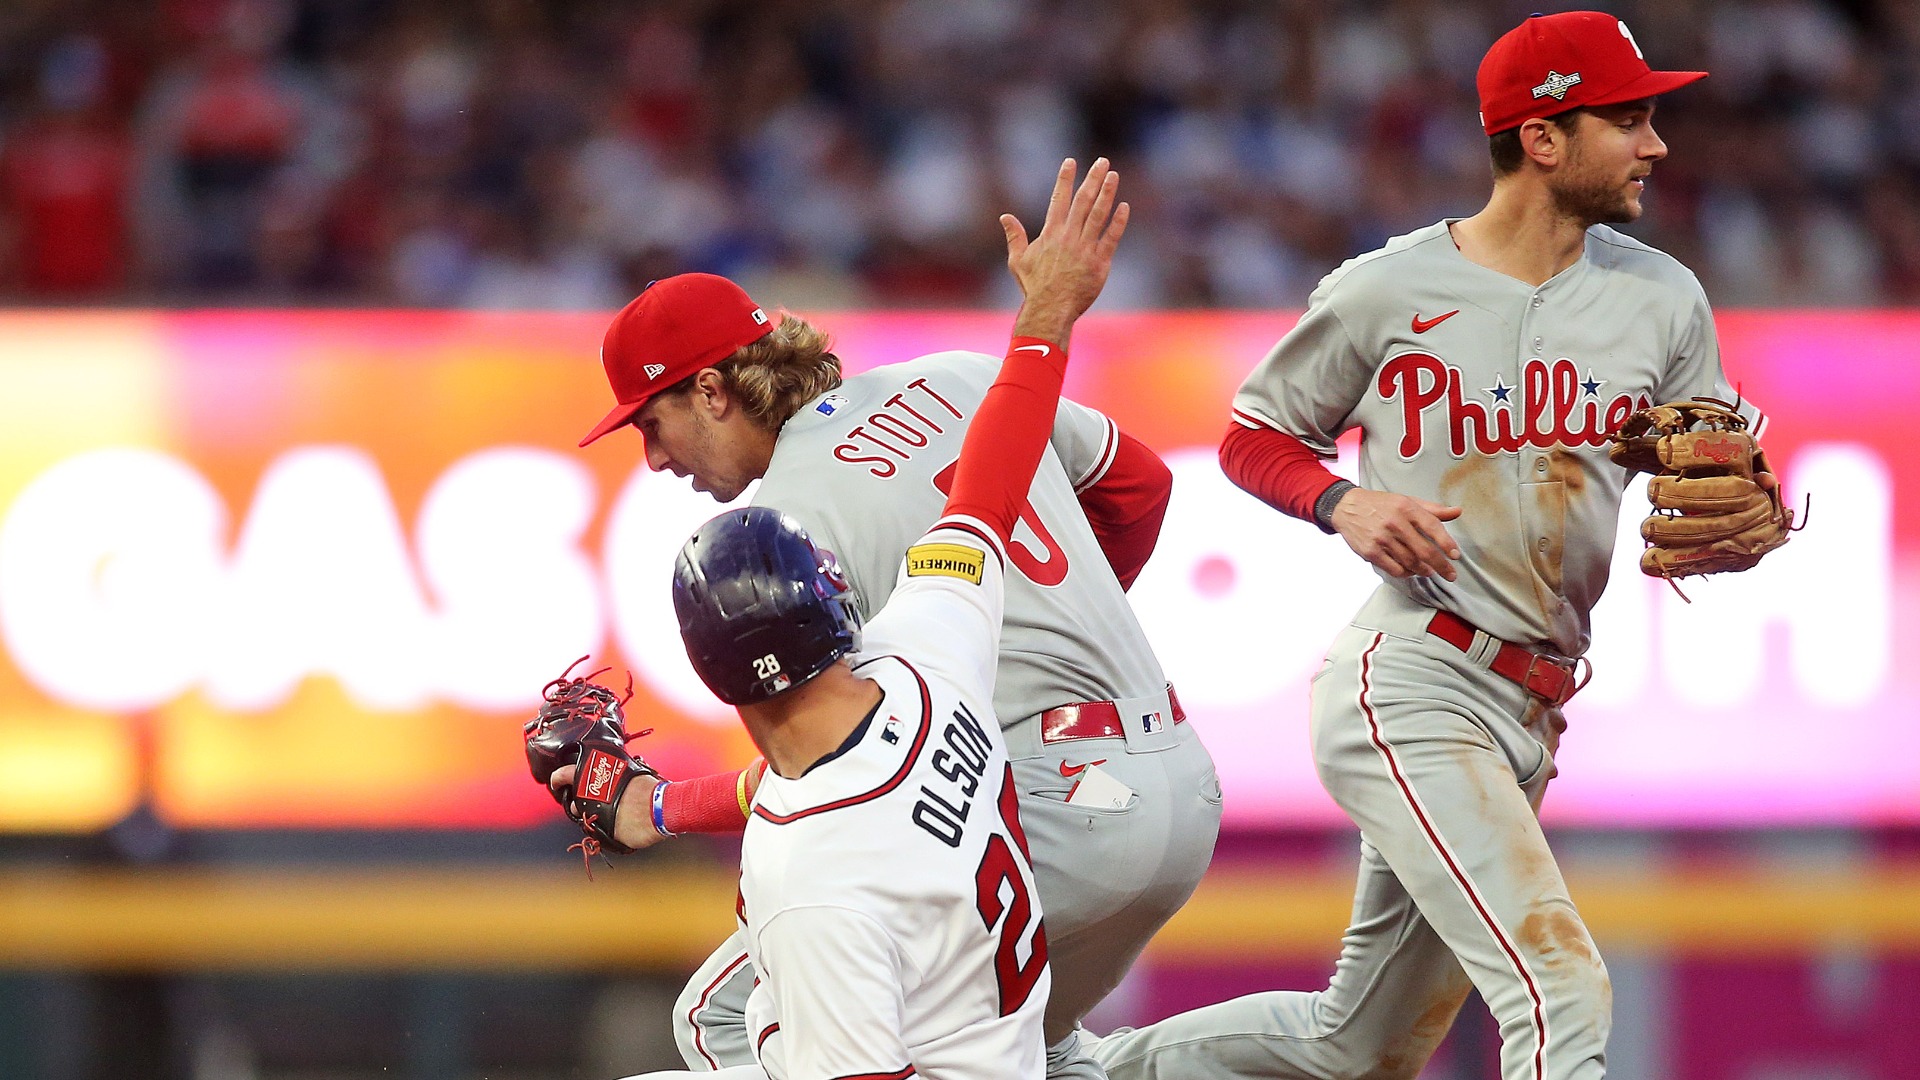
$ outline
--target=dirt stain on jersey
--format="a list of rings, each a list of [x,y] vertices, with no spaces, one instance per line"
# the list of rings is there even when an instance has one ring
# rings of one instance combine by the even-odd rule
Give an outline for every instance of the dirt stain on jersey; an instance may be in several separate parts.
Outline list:
[[[1553,497],[1542,501],[1542,512],[1558,511],[1550,514],[1555,520],[1548,524],[1545,548],[1536,547],[1535,569],[1546,591],[1539,593],[1543,610],[1551,611],[1556,606],[1564,581],[1565,529],[1568,505],[1584,493],[1589,479],[1580,456],[1561,445],[1548,450],[1546,458],[1545,484],[1558,484]]]
[[[1442,476],[1439,489],[1440,498],[1448,504],[1461,506],[1465,512],[1479,518],[1484,515],[1497,521],[1513,519],[1511,489],[1511,480],[1496,458],[1484,456],[1471,456],[1449,469]],[[1476,529],[1490,527],[1483,521],[1476,521]]]
[[[1548,477],[1564,484],[1569,495],[1578,495],[1583,493],[1588,483],[1588,475],[1581,455],[1562,447],[1558,446],[1548,452]]]
[[[1472,556],[1475,571],[1489,580],[1499,592],[1518,597],[1527,595],[1535,577],[1524,559],[1517,564],[1501,553],[1515,551],[1512,540],[1520,530],[1519,505],[1510,459],[1472,455],[1443,472],[1438,490],[1440,501],[1463,508],[1462,516],[1448,526],[1457,541],[1468,535],[1477,538]]]

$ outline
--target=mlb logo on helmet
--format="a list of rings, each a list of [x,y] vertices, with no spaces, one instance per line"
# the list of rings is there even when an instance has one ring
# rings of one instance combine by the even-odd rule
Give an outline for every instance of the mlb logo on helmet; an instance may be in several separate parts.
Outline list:
[[[1605,12],[1575,11],[1531,17],[1493,43],[1479,67],[1477,84],[1483,128],[1489,136],[1516,127],[1532,118],[1549,116],[1575,107],[1617,104],[1655,97],[1705,77],[1706,71],[1652,71],[1626,23]]]
[[[580,442],[581,447],[630,422],[652,396],[772,333],[768,314],[731,280],[711,274],[683,274],[654,282],[615,316],[604,337],[600,358],[618,403]]]

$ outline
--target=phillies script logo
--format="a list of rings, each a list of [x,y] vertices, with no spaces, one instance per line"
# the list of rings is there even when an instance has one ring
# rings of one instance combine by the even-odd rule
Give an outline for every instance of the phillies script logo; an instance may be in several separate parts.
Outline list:
[[[1402,459],[1414,459],[1424,448],[1424,418],[1428,408],[1444,408],[1452,457],[1465,457],[1470,452],[1481,454],[1515,453],[1524,448],[1599,446],[1637,409],[1651,404],[1650,396],[1622,393],[1603,400],[1598,390],[1605,382],[1589,373],[1583,381],[1572,360],[1563,357],[1550,362],[1535,357],[1522,365],[1520,385],[1510,388],[1497,379],[1493,388],[1464,391],[1461,370],[1427,353],[1407,353],[1392,358],[1380,370],[1377,387],[1384,400],[1400,399],[1404,427],[1399,450]],[[1478,400],[1483,394],[1492,399],[1491,405]]]
[[[627,768],[626,764],[597,749],[590,750],[579,771],[578,788],[581,797],[602,802],[609,801],[618,781]]]

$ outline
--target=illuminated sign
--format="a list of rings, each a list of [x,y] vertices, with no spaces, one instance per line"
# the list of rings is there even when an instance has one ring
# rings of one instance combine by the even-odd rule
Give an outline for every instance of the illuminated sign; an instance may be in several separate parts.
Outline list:
[[[736,720],[692,675],[667,600],[671,554],[718,507],[675,477],[648,472],[630,432],[579,451],[573,443],[605,408],[597,315],[251,313],[1,314],[0,485],[0,829],[91,829],[109,823],[143,798],[175,825],[509,825],[544,819],[553,803],[527,780],[518,729],[546,682],[582,654],[636,675],[631,726],[656,730],[635,747],[672,776],[739,765],[753,753]],[[1755,571],[1690,585],[1691,606],[1635,569],[1641,485],[1630,488],[1610,587],[1595,615],[1594,682],[1573,704],[1547,817],[1579,823],[1920,822],[1920,688],[1898,674],[1920,657],[1899,630],[1920,612],[1920,521],[1903,444],[1920,386],[1906,359],[1920,342],[1920,317],[1885,314],[1736,314],[1721,317],[1730,370],[1774,418],[1767,445],[1792,494],[1814,492],[1812,526]],[[1343,544],[1254,501],[1222,478],[1213,455],[1234,385],[1293,319],[1289,314],[1092,317],[1077,330],[1069,394],[1106,411],[1165,455],[1177,480],[1160,545],[1130,596],[1222,774],[1230,823],[1336,822],[1312,769],[1305,727],[1308,680],[1327,644],[1375,581]],[[1004,315],[841,315],[820,317],[853,369],[942,349],[1003,349]],[[412,793],[428,771],[445,800],[425,809]]]

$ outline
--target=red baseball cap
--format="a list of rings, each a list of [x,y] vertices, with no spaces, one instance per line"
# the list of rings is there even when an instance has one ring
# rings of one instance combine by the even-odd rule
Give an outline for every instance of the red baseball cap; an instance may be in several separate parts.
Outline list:
[[[1488,135],[1516,127],[1532,117],[1543,117],[1581,106],[1615,104],[1660,95],[1707,76],[1705,71],[1652,71],[1623,20],[1604,12],[1578,11],[1533,16],[1494,42],[1478,69],[1477,84],[1483,128]]]
[[[773,328],[766,313],[738,285],[721,276],[691,272],[655,281],[615,316],[604,337],[600,358],[618,403],[578,444],[582,447],[628,423],[652,396],[770,334]]]

